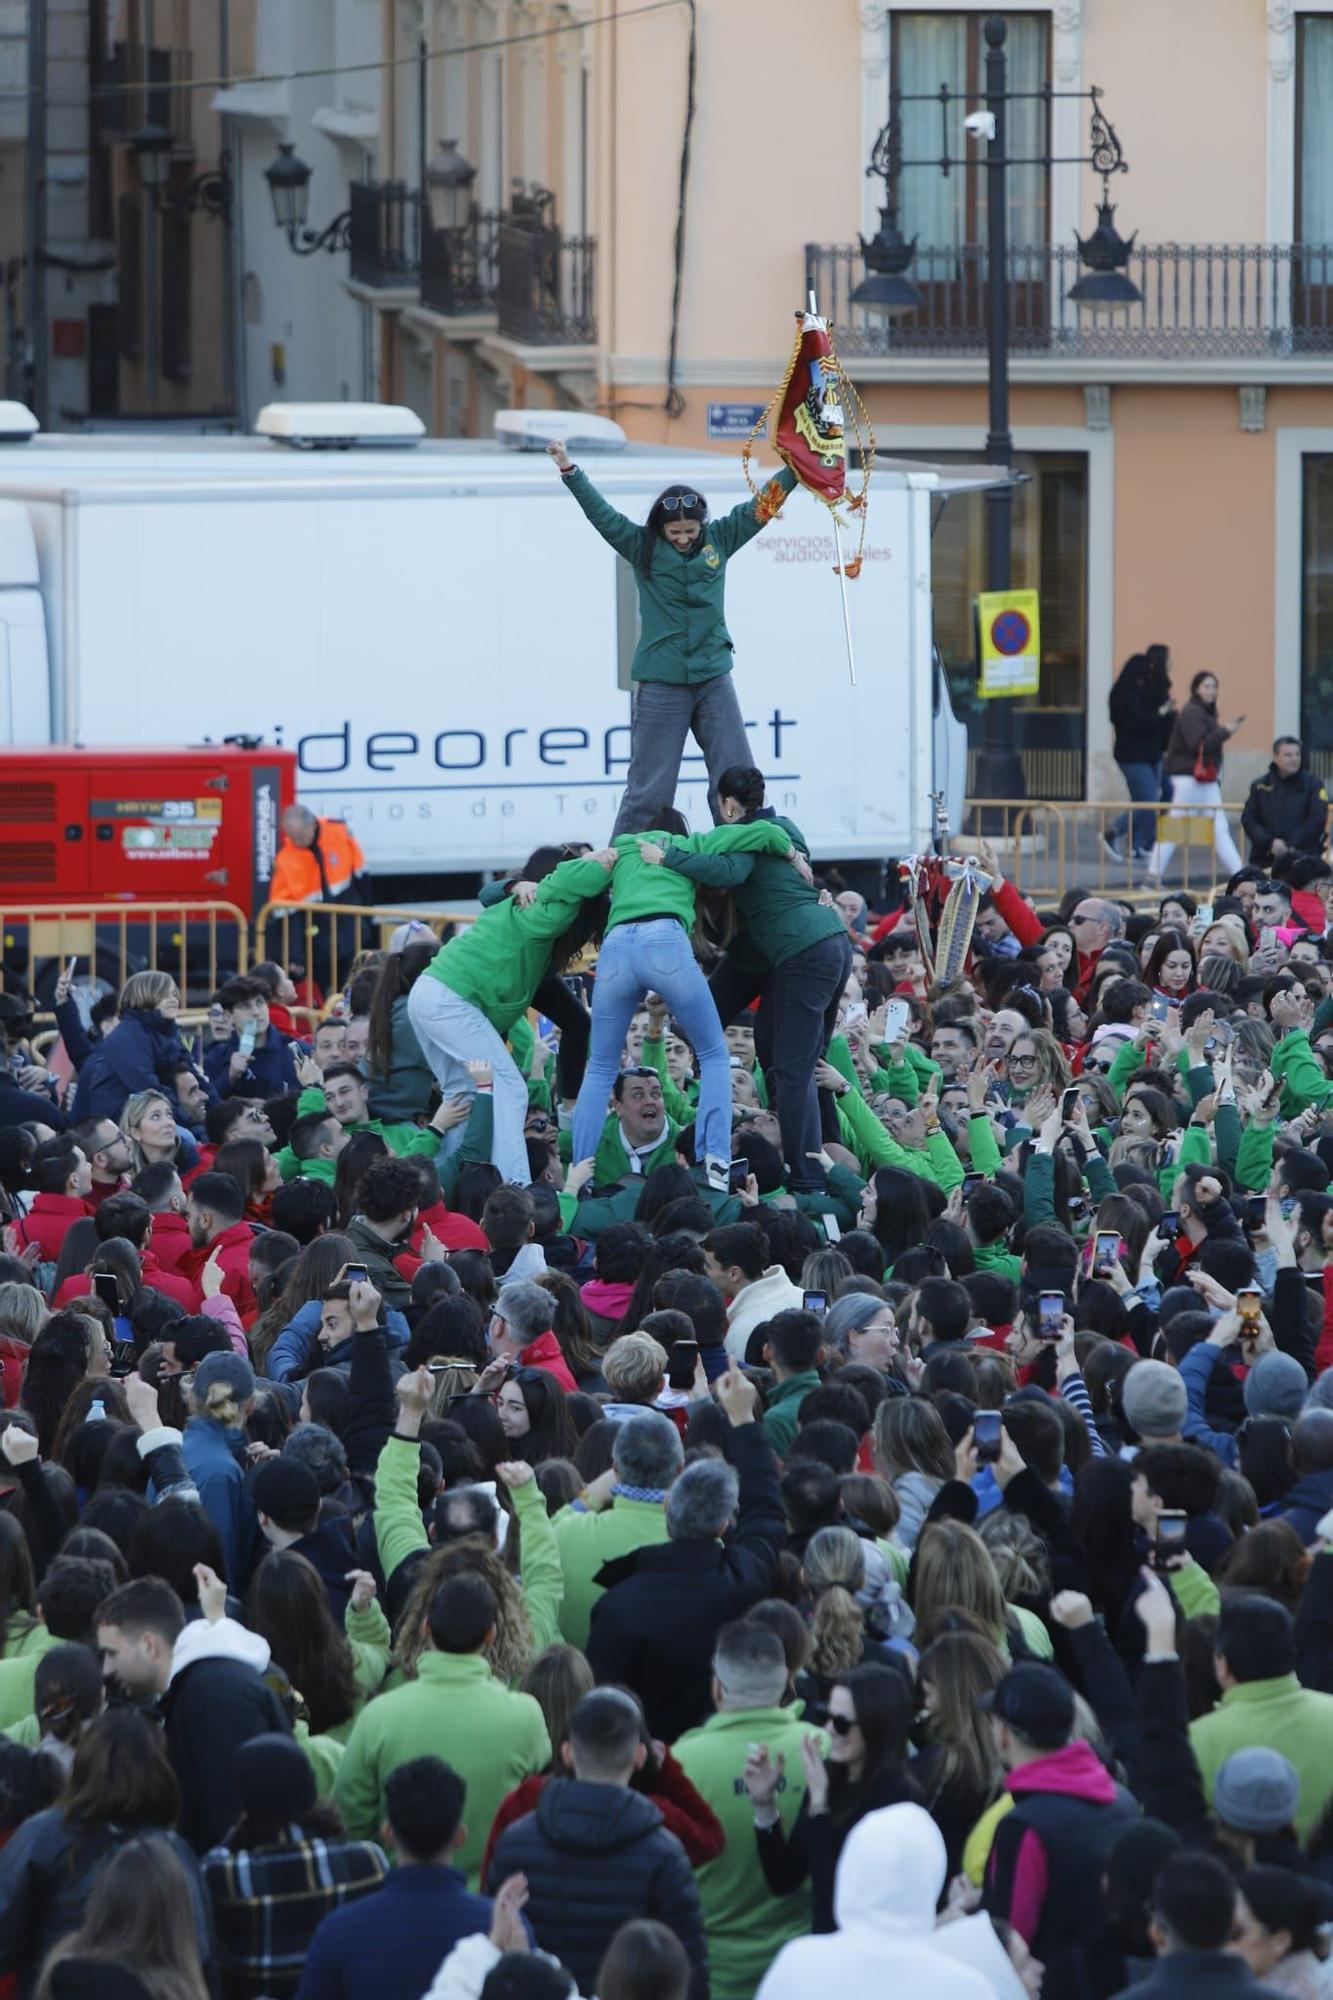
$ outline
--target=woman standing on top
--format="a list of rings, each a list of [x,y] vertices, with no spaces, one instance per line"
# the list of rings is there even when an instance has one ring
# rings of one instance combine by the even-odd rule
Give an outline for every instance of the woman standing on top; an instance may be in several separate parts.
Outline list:
[[[646,814],[643,833],[621,835],[614,843],[611,906],[594,982],[589,1062],[573,1115],[573,1159],[578,1164],[595,1157],[629,1024],[648,990],[659,994],[695,1052],[700,1068],[696,1152],[714,1189],[727,1192],[731,1130],[731,1057],[708,985],[693,952],[690,934],[695,918],[695,889],[685,877],[661,865],[668,852],[678,847],[697,853],[760,852],[778,855],[793,865],[804,865],[797,847],[776,820],[720,826],[705,834],[688,834],[682,815],[666,806]]]
[[[734,647],[723,617],[727,561],[760,532],[798,482],[785,466],[759,495],[739,504],[717,522],[709,523],[707,501],[689,486],[669,486],[655,501],[645,524],[636,524],[610,506],[557,441],[547,447],[568,488],[598,532],[635,570],[642,630],[630,673],[635,686],[630,769],[613,837],[647,823],[644,809],[674,799],[687,732],[692,732],[708,765],[710,806],[717,819],[717,782],[728,766],[750,766],[752,757],[731,676]]]
[[[762,853],[696,853],[675,845],[665,853],[665,867],[700,885],[731,890],[739,930],[709,983],[724,1028],[762,994],[757,1030],[760,1059],[775,1094],[787,1170],[786,1185],[790,1192],[823,1188],[821,1118],[813,1074],[836,1028],[839,1001],[852,967],[852,947],[840,912],[821,900],[817,888],[785,860]],[[800,829],[765,805],[764,777],[755,767],[730,767],[719,779],[719,813],[725,825],[769,824],[780,828],[808,861],[808,850]]]
[[[596,924],[584,905],[601,897],[616,859],[614,851],[568,857],[570,850],[545,849],[551,863],[525,906],[511,893],[445,944],[408,993],[407,1018],[445,1098],[475,1095],[477,1088],[469,1064],[489,1064],[494,1100],[492,1162],[507,1181],[527,1187],[530,1177],[523,1129],[529,1101],[526,1082],[505,1045],[505,1038],[547,975],[578,956]]]
[[[1215,849],[1224,874],[1229,877],[1241,869],[1242,860],[1231,835],[1221,800],[1220,777],[1224,745],[1245,719],[1243,714],[1227,725],[1218,718],[1219,679],[1211,671],[1203,671],[1192,677],[1189,699],[1175,718],[1165,757],[1165,770],[1171,785],[1174,819],[1182,808],[1212,809]],[[1174,851],[1174,842],[1158,842],[1148,857],[1144,885],[1159,886]]]

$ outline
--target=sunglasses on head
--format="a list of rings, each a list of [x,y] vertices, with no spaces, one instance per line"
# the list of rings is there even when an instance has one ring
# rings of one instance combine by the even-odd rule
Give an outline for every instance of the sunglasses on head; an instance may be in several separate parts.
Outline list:
[[[661,497],[659,504],[663,512],[670,515],[681,512],[702,518],[706,511],[706,504],[702,497],[692,492],[681,493]]]

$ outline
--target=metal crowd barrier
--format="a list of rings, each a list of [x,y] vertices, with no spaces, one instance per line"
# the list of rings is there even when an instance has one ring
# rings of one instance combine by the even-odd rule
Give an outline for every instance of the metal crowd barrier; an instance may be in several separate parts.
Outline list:
[[[25,985],[48,1016],[55,982],[65,961],[78,958],[77,976],[93,975],[118,990],[136,971],[155,969],[171,973],[187,1006],[194,999],[205,1005],[220,982],[250,963],[248,920],[237,906],[223,902],[136,902],[131,904],[75,903],[55,908],[14,902],[0,905],[0,942],[3,948],[3,970],[10,980]]]
[[[1174,844],[1164,887],[1184,889],[1198,896],[1225,878],[1214,851],[1214,818],[1211,811],[1145,803],[1135,807],[1124,798],[1108,802],[1008,800],[967,800],[962,825],[951,841],[955,851],[974,848],[983,837],[995,844],[1007,877],[1027,899],[1055,904],[1070,890],[1156,904],[1162,891],[1144,886],[1145,865],[1130,858],[1128,839],[1122,843],[1125,858],[1117,862],[1103,846],[1108,828],[1132,811],[1155,815],[1157,838]],[[1241,855],[1247,846],[1240,828],[1240,805],[1223,803],[1222,809]]]
[[[271,958],[288,967],[298,963],[312,971],[324,993],[331,995],[345,983],[362,952],[386,949],[389,936],[402,924],[414,920],[428,927],[440,940],[455,927],[475,922],[477,912],[416,909],[400,906],[356,905],[340,902],[293,905],[269,902],[256,914],[253,932],[255,961]]]

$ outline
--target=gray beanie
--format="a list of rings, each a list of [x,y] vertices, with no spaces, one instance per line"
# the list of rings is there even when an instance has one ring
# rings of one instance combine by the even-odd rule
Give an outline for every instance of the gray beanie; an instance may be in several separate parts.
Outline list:
[[[1213,1803],[1215,1815],[1223,1824],[1249,1834],[1277,1834],[1293,1822],[1300,1801],[1300,1777],[1287,1758],[1269,1747],[1253,1746],[1236,1751],[1222,1763],[1215,1777]]]
[[[1300,1414],[1309,1386],[1305,1370],[1293,1356],[1277,1350],[1264,1353],[1250,1370],[1244,1385],[1244,1400],[1247,1413],[1252,1418],[1269,1415],[1293,1420]]]
[[[1135,1363],[1124,1378],[1121,1394],[1121,1403],[1126,1418],[1135,1432],[1146,1441],[1173,1436],[1180,1432],[1188,1409],[1187,1391],[1179,1372],[1167,1363],[1145,1359]]]
[[[244,1357],[232,1351],[217,1351],[206,1355],[195,1370],[192,1393],[201,1404],[207,1403],[209,1390],[217,1385],[225,1385],[239,1404],[243,1404],[255,1395],[255,1378],[252,1366]]]
[[[1325,1369],[1308,1389],[1304,1405],[1304,1409],[1333,1409],[1333,1369]]]

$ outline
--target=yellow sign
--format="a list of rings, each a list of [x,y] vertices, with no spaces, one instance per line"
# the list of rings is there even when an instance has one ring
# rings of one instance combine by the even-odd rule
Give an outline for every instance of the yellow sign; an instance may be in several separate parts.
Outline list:
[[[981,671],[978,693],[983,699],[1037,693],[1040,685],[1040,618],[1038,593],[1033,589],[980,594],[977,600]]]

